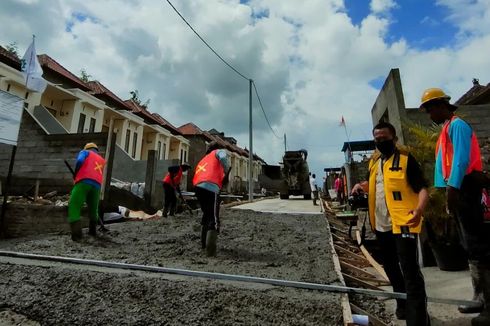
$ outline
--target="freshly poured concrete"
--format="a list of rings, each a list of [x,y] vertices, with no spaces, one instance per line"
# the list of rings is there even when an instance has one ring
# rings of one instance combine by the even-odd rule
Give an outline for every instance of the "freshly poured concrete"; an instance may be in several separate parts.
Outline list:
[[[314,206],[312,200],[304,200],[302,196],[291,196],[289,200],[284,200],[277,198],[270,199],[266,199],[233,207],[233,209],[247,209],[260,212],[275,213],[298,214],[322,214],[320,206]],[[317,200],[318,205],[319,204],[320,200]]]

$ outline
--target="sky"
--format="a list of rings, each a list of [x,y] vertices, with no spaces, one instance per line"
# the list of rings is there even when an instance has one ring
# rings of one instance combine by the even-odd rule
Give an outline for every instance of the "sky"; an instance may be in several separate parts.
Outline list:
[[[430,87],[441,87],[456,100],[471,87],[473,78],[478,78],[481,84],[490,83],[490,0],[187,0],[171,0],[173,4],[196,30],[226,61],[247,78],[253,79],[272,129],[267,122],[255,96],[253,100],[253,150],[269,164],[276,164],[282,159],[285,133],[288,150],[308,149],[310,170],[318,175],[323,175],[323,168],[341,166],[345,160],[341,150],[344,140],[371,140],[371,109],[390,69],[399,67],[406,107],[417,107],[423,90]],[[24,53],[35,33],[37,53],[46,53],[78,76],[82,68],[93,78],[101,82],[123,99],[129,98],[131,90],[138,90],[142,101],[150,100],[150,111],[159,113],[177,127],[190,121],[206,130],[216,128],[237,139],[240,147],[249,148],[249,83],[220,61],[196,36],[164,0],[1,0],[0,5],[0,46],[16,42],[20,55]],[[342,116],[347,124],[345,129],[339,126]]]

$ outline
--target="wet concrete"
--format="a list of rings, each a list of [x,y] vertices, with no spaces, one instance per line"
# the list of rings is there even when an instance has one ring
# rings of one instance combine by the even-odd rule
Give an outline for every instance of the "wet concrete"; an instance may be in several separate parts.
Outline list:
[[[233,283],[225,283],[201,279],[171,279],[141,276],[136,273],[109,273],[104,271],[78,270],[64,266],[25,266],[0,263],[0,304],[44,325],[118,324],[145,325],[257,325],[272,324],[295,325],[340,325],[342,314],[338,294],[266,286],[246,287]],[[337,282],[328,246],[329,231],[322,215],[297,215],[262,213],[245,210],[228,210],[222,210],[222,229],[218,239],[218,257],[209,259],[200,248],[198,217],[185,214],[173,218],[110,225],[111,233],[97,238],[85,237],[81,243],[73,243],[67,234],[1,241],[0,249],[51,255],[56,255],[216,272],[331,284]]]

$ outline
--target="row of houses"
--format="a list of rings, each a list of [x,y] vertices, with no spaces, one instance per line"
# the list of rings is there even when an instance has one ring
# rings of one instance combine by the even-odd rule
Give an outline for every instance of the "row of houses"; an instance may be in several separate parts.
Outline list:
[[[173,125],[159,114],[150,112],[138,99],[122,99],[99,81],[83,81],[48,55],[42,54],[37,56],[43,71],[43,77],[47,82],[47,87],[43,93],[30,92],[25,86],[24,78],[21,72],[21,62],[17,55],[0,46],[0,90],[24,99],[24,108],[42,128],[48,134],[79,134],[109,132],[111,127],[116,136],[115,145],[133,161],[147,160],[149,150],[156,151],[158,160],[170,160],[174,162],[187,163],[194,167],[204,154],[206,145],[211,141],[218,141],[229,151],[233,168],[230,175],[232,181],[229,186],[229,191],[241,191],[248,179],[248,151],[238,146],[235,139],[215,130],[204,131],[191,122],[179,127]],[[253,178],[256,183],[261,170],[261,166],[266,163],[259,156],[254,156],[253,169]],[[192,175],[187,177],[188,186],[192,179]]]

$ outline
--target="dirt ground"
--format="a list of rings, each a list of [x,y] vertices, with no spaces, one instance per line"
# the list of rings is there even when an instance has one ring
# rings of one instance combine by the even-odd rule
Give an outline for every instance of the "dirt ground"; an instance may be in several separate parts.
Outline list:
[[[314,291],[274,287],[251,288],[236,284],[192,278],[172,280],[136,275],[74,270],[66,267],[47,267],[0,264],[0,308],[18,313],[44,325],[120,324],[125,325],[255,325],[279,324],[284,325],[341,325],[342,317],[339,295]],[[109,225],[110,233],[94,239],[86,236],[81,243],[73,243],[68,235],[50,235],[33,238],[0,241],[0,249],[5,250],[123,262],[215,272],[331,284],[338,282],[328,245],[330,235],[323,217],[319,215],[286,215],[227,209],[222,211],[222,228],[218,240],[218,257],[209,259],[200,248],[200,232],[199,217],[185,214],[172,218]]]

